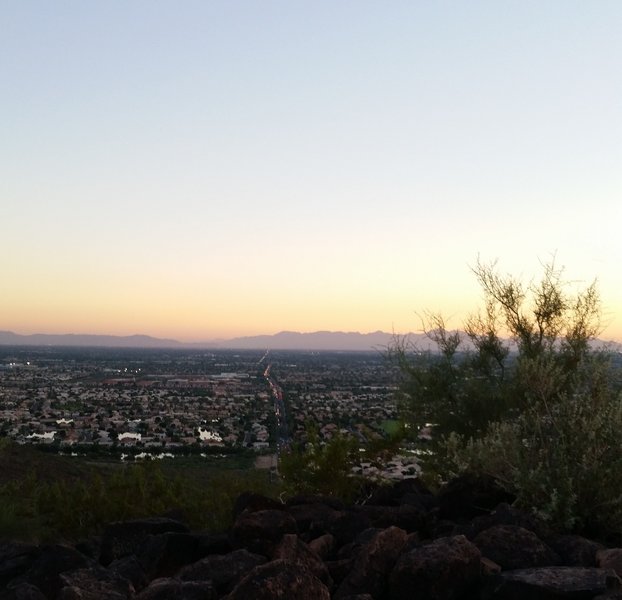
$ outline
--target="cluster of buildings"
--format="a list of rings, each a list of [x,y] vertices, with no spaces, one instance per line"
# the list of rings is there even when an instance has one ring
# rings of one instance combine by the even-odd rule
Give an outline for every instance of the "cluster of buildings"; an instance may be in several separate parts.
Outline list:
[[[49,349],[43,357],[35,350],[19,350],[30,358],[10,356],[11,360],[0,361],[0,436],[7,436],[21,443],[57,444],[62,448],[75,446],[120,449],[174,449],[194,447],[245,448],[263,449],[269,446],[270,424],[274,421],[272,406],[265,381],[256,368],[242,371],[224,371],[211,360],[206,360],[206,373],[192,374],[194,361],[190,361],[181,368],[170,371],[171,362],[163,359],[145,366],[139,358],[139,351],[124,353],[111,364],[106,351],[102,350],[101,360],[90,354],[82,360],[68,360],[59,349],[60,359],[49,359]]]
[[[337,353],[234,351],[95,350],[0,347],[0,436],[9,437],[20,443],[50,444],[62,451],[79,448],[83,451],[104,449],[126,455],[163,454],[192,451],[252,449],[261,452],[275,452],[284,444],[304,442],[311,428],[322,439],[327,441],[338,435],[354,436],[363,445],[385,435],[397,418],[394,397],[396,377],[381,355],[370,353]]]

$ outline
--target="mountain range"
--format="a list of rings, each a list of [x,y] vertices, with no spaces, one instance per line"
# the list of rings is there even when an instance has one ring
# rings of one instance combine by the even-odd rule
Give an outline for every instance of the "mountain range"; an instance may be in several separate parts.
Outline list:
[[[197,348],[250,349],[315,350],[356,351],[368,351],[376,349],[384,349],[395,339],[393,334],[379,331],[371,333],[321,331],[310,333],[304,333],[285,331],[272,335],[262,335],[193,343],[186,343],[171,339],[158,338],[145,335],[119,336],[107,335],[67,334],[38,334],[22,335],[7,331],[0,331],[0,345],[25,346],[67,346],[141,348],[171,348],[188,349]],[[424,343],[428,339],[422,334],[408,334],[409,340]]]
[[[185,343],[172,339],[158,338],[146,335],[117,336],[111,335],[67,334],[40,334],[22,335],[7,331],[0,331],[0,345],[23,346],[59,346],[137,348],[220,349],[255,349],[329,351],[361,351],[384,350],[395,341],[395,334],[379,331],[370,333],[321,331],[306,333],[283,331],[273,335],[265,335],[238,337],[226,340],[219,340],[191,343]],[[400,336],[419,349],[423,350],[434,349],[434,344],[422,333],[409,333],[404,336]],[[615,342],[605,342],[597,340],[595,346],[607,345],[614,350],[622,353],[622,344]]]

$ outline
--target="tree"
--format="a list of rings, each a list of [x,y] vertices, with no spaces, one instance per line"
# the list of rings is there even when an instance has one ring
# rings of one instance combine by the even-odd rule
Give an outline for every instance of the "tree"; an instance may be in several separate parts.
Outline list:
[[[601,305],[596,283],[574,293],[553,262],[544,265],[541,281],[525,285],[515,277],[498,275],[496,263],[484,264],[479,259],[472,270],[484,294],[484,308],[466,320],[462,331],[449,331],[441,314],[427,313],[422,317],[424,330],[439,352],[421,352],[411,347],[402,339],[397,339],[390,350],[390,355],[399,365],[402,375],[399,401],[407,420],[416,432],[432,423],[437,440],[451,432],[478,437],[485,433],[489,424],[517,414],[536,401],[549,401],[576,385],[575,377],[579,371],[579,366],[591,353],[590,343],[601,330]]]
[[[541,280],[526,285],[512,276],[499,276],[496,263],[485,264],[479,261],[472,270],[484,294],[484,308],[467,319],[463,333],[448,331],[441,316],[428,314],[425,320],[427,336],[438,345],[439,353],[416,354],[399,339],[391,352],[402,369],[401,401],[406,417],[416,432],[426,423],[433,423],[433,450],[430,463],[445,476],[467,470],[490,474],[517,497],[517,503],[560,527],[600,532],[612,526],[622,529],[622,395],[608,352],[594,348],[592,343],[601,330],[601,302],[595,282],[578,291],[563,279],[563,271],[552,262],[544,265]]]

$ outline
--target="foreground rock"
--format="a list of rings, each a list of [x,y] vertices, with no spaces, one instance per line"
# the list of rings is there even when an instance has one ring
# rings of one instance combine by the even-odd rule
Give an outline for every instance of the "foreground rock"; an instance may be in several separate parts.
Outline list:
[[[285,534],[272,555],[274,560],[282,559],[302,567],[311,573],[326,585],[329,589],[332,588],[333,583],[328,569],[318,554],[315,552],[297,536],[292,534]]]
[[[390,598],[397,600],[410,600],[414,598],[425,598],[431,600],[440,600],[458,598],[474,588],[479,581],[480,571],[480,553],[476,546],[461,535],[448,538],[442,538],[402,554],[390,575]]]
[[[263,556],[251,553],[244,548],[224,555],[211,555],[183,568],[178,575],[179,579],[187,581],[211,581],[217,590],[222,593],[229,592],[238,581],[255,567],[266,563],[267,559]]]
[[[474,538],[473,542],[479,549],[483,555],[497,563],[505,570],[548,566],[559,565],[560,557],[534,533],[522,527],[511,525],[497,525],[481,532]]]
[[[350,572],[343,581],[334,598],[344,598],[359,594],[368,593],[374,597],[383,597],[387,587],[389,574],[406,544],[407,538],[406,532],[397,527],[390,527],[375,534],[371,541],[362,548],[353,564]]]
[[[255,568],[246,576],[240,582],[226,598],[226,600],[274,600],[278,599],[297,600],[330,600],[331,596],[327,587],[309,571],[302,566],[282,559],[279,559]]]
[[[523,598],[536,598],[540,600],[559,600],[563,599],[584,600],[589,600],[609,591],[620,589],[620,580],[612,570],[593,568],[569,567],[549,567],[547,568],[523,569],[501,573],[488,583],[488,588],[484,593],[485,598],[497,600],[517,600]]]
[[[188,528],[180,522],[166,518],[153,518],[111,523],[105,530],[102,541],[100,557],[101,564],[106,565],[116,559],[135,553],[148,535],[156,535],[171,532],[183,533],[188,532]]]
[[[233,528],[222,534],[191,533],[183,523],[168,518],[144,519],[108,525],[102,536],[75,545],[37,545],[0,542],[0,600],[254,600],[541,600],[576,599],[621,600],[622,548],[611,548],[575,534],[554,534],[542,522],[508,504],[508,497],[489,480],[463,477],[435,497],[419,482],[400,482],[392,486],[375,489],[364,506],[350,506],[322,496],[299,496],[286,504],[254,494],[244,494],[235,505]]]

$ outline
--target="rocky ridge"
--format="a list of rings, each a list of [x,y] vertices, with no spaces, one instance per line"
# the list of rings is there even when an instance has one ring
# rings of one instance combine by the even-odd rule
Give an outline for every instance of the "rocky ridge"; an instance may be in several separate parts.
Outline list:
[[[294,497],[283,503],[250,493],[239,496],[234,509],[234,525],[227,534],[192,533],[179,519],[153,518],[109,524],[101,536],[75,545],[35,545],[0,541],[0,600],[156,600],[172,598],[183,600],[410,600],[414,598],[438,600],[474,599],[488,600],[621,599],[622,550],[576,535],[557,535],[533,517],[510,506],[511,499],[491,481],[464,477],[452,481],[434,496],[417,480],[406,480],[372,491],[364,505],[347,506],[332,498],[309,496]]]

